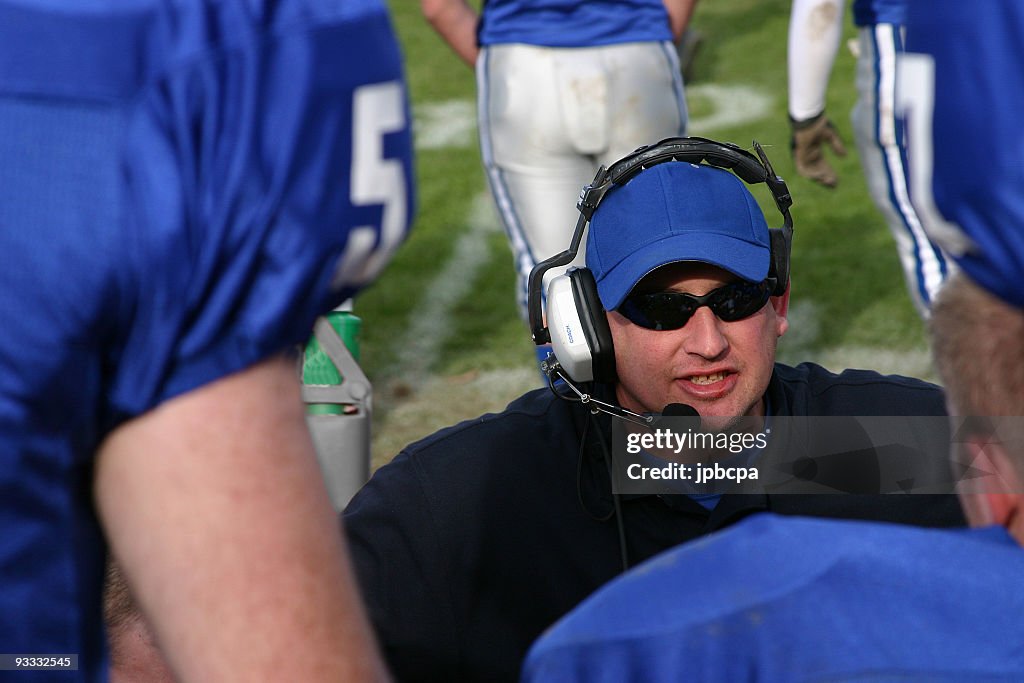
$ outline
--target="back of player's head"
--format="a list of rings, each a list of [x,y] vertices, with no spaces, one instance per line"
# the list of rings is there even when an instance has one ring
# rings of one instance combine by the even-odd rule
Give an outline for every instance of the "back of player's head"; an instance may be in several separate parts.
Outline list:
[[[1016,434],[1003,434],[1019,444],[1024,443],[1024,319],[1024,310],[1010,305],[977,284],[962,272],[956,272],[946,283],[933,304],[931,320],[933,351],[938,371],[944,382],[951,404],[951,412],[964,416],[1023,416],[1016,419],[997,421],[1001,428],[1021,432]],[[1024,475],[1024,449],[1007,449],[1007,453],[1014,457],[1019,471]]]

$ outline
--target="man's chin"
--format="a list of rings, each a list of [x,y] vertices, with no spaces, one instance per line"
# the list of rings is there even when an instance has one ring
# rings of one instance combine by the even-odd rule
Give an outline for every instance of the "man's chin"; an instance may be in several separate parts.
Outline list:
[[[734,431],[738,429],[744,431],[749,430],[755,423],[760,425],[761,419],[751,417],[751,412],[739,410],[733,406],[719,405],[704,406],[699,404],[694,406],[700,414],[702,429],[714,432]]]
[[[727,415],[714,415],[702,416],[701,423],[703,429],[707,431],[716,432],[731,431],[743,420],[743,416]]]

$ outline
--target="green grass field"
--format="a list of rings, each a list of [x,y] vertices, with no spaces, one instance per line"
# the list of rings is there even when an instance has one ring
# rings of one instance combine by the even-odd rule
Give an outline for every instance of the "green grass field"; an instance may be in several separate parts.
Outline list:
[[[498,408],[526,388],[540,385],[529,335],[514,306],[512,256],[491,208],[479,154],[474,119],[475,78],[422,19],[416,0],[391,0],[393,17],[403,45],[416,122],[418,211],[413,232],[382,277],[356,301],[356,313],[364,319],[363,366],[375,387],[374,464],[387,460],[407,442],[465,418]],[[902,279],[894,242],[867,193],[848,118],[854,101],[854,58],[844,46],[834,68],[827,106],[851,153],[833,162],[841,178],[838,188],[829,191],[795,175],[789,154],[786,100],[786,41],[790,0],[703,0],[690,25],[704,35],[687,93],[692,133],[748,146],[753,138],[762,143],[793,194],[795,233],[793,252],[791,329],[780,345],[780,359],[792,363],[813,359],[833,369],[856,366],[931,378],[923,324],[914,311]],[[780,223],[766,191],[757,191],[771,225]],[[737,107],[720,93],[744,93]],[[729,122],[728,111],[739,112],[749,120]],[[856,35],[848,20],[843,42]]]

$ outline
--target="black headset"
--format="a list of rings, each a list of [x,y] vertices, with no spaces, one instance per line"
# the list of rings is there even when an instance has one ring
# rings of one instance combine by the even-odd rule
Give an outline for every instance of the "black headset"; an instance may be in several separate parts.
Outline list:
[[[570,264],[577,255],[587,226],[600,203],[608,192],[626,183],[643,170],[660,163],[675,161],[707,165],[730,170],[748,184],[765,183],[771,192],[777,207],[783,217],[783,227],[769,230],[771,254],[769,276],[777,282],[772,296],[784,295],[788,284],[793,225],[789,210],[793,201],[784,180],[775,173],[763,149],[755,140],[752,144],[757,156],[731,143],[722,143],[698,137],[671,137],[652,145],[642,147],[606,168],[602,165],[591,184],[584,186],[577,205],[580,215],[568,249],[537,264],[530,273],[528,289],[528,311],[533,341],[539,346],[551,341],[555,362],[545,361],[545,372],[578,382],[596,381],[610,383],[616,381],[615,360],[611,334],[593,275],[588,268],[574,268],[550,282],[547,299],[547,327],[542,316],[542,291],[544,274],[550,269]]]

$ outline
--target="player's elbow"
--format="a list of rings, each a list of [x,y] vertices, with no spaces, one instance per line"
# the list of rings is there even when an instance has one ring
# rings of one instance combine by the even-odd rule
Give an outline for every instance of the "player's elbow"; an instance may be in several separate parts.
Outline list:
[[[433,29],[464,62],[473,67],[477,58],[476,25],[478,16],[474,9],[464,0],[421,0],[421,12]]]
[[[449,8],[450,3],[449,0],[421,0],[420,4],[423,17],[432,25],[436,25],[440,19]]]

